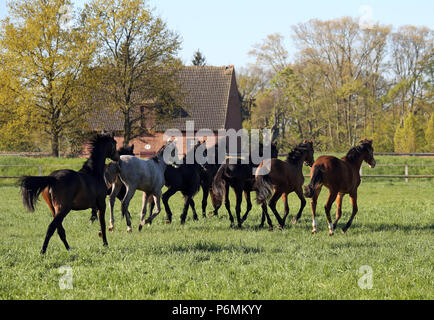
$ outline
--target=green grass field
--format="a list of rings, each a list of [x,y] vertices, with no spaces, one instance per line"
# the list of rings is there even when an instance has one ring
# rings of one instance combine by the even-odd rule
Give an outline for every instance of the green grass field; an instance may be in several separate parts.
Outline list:
[[[302,218],[297,226],[287,225],[283,231],[269,231],[257,228],[260,218],[260,209],[256,204],[242,230],[231,229],[224,209],[220,211],[220,216],[192,221],[190,212],[185,226],[180,225],[179,218],[182,208],[182,197],[178,194],[170,199],[174,214],[174,224],[166,226],[164,209],[151,226],[137,232],[142,194],[137,193],[130,206],[133,220],[133,234],[127,234],[125,221],[120,218],[120,207],[118,201],[115,210],[116,230],[108,235],[109,247],[102,247],[102,241],[98,236],[99,224],[88,224],[90,211],[71,212],[63,222],[72,251],[67,252],[56,233],[52,238],[45,256],[39,254],[48,224],[52,219],[45,203],[40,200],[35,213],[25,212],[18,189],[11,181],[0,184],[0,299],[246,299],[434,299],[433,253],[434,243],[434,180],[411,180],[407,184],[403,180],[375,181],[365,179],[359,189],[359,212],[351,228],[345,235],[338,232],[333,237],[329,237],[323,207],[327,194],[325,188],[321,194],[318,216],[319,234],[311,235],[311,215],[309,205],[304,211]],[[72,269],[72,289],[62,290],[58,284],[64,274],[58,272],[63,265]],[[372,289],[362,289],[357,283],[367,275],[359,272],[362,266],[368,266],[372,272]],[[298,211],[299,202],[294,194],[289,198],[290,218]],[[346,196],[340,228],[349,218],[351,207]],[[195,198],[198,208],[201,197],[200,192]],[[280,201],[278,211],[283,211]]]

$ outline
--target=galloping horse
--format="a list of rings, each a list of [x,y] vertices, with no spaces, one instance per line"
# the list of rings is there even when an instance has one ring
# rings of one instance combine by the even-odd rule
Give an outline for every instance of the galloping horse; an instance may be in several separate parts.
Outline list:
[[[331,156],[321,156],[316,160],[311,169],[311,180],[309,184],[305,189],[305,197],[312,198],[311,205],[313,219],[312,228],[313,226],[312,234],[317,232],[316,210],[317,200],[323,185],[329,189],[329,196],[325,207],[329,230],[329,235],[333,235],[342,214],[342,201],[345,194],[349,194],[353,209],[351,217],[346,225],[342,230],[345,233],[351,225],[354,218],[358,210],[357,203],[357,189],[361,182],[360,175],[360,168],[363,161],[367,162],[372,169],[376,164],[373,154],[374,150],[372,144],[373,140],[363,139],[359,145],[349,150],[346,156],[341,159]],[[337,208],[336,219],[333,225],[330,215],[331,206],[337,197]]]
[[[120,156],[125,155],[130,155],[134,156],[134,144],[130,145],[132,146],[124,147],[124,146],[117,150]],[[126,189],[124,185],[123,185],[120,191],[117,196],[117,197],[121,202],[126,193]],[[90,222],[92,223],[97,220],[97,210],[94,208],[91,213]],[[112,191],[112,187],[111,183],[108,183],[107,191],[107,195],[110,195]],[[107,178],[106,180],[106,185],[107,183]]]
[[[255,176],[253,175],[254,169],[257,165],[252,162],[251,155],[249,155],[249,163],[247,164],[241,163],[241,159],[237,159],[237,164],[231,164],[228,158],[222,165],[221,165],[215,176],[212,187],[212,199],[214,207],[214,215],[217,215],[217,211],[221,206],[224,196],[225,200],[225,206],[227,210],[232,228],[234,225],[234,219],[231,212],[229,197],[229,186],[234,189],[236,197],[236,206],[235,208],[237,219],[238,228],[242,228],[242,223],[246,220],[249,213],[252,208],[250,194],[254,189]],[[241,218],[241,212],[242,196],[243,192],[247,202],[247,208],[245,214]],[[278,150],[275,144],[271,144],[271,158],[277,158],[278,154]],[[263,152],[263,146],[261,143],[259,151],[259,155],[262,156]]]
[[[213,198],[212,188],[212,184],[215,176],[217,172],[221,165],[218,160],[218,143],[214,147],[214,161],[209,161],[209,149],[206,149],[204,154],[206,154],[208,161],[204,164],[200,174],[200,178],[201,178],[200,182],[202,189],[203,193],[202,202],[202,214],[205,219],[206,215],[207,201],[209,193]],[[215,213],[210,213],[213,214]]]
[[[198,141],[194,148],[186,154],[182,160],[182,164],[176,167],[174,166],[167,166],[164,176],[165,176],[165,184],[169,189],[163,194],[162,198],[166,213],[166,223],[170,224],[172,221],[172,212],[168,202],[171,196],[172,196],[179,191],[184,195],[184,207],[181,216],[181,224],[185,223],[189,205],[191,206],[193,213],[193,220],[199,220],[195,208],[195,204],[193,198],[194,195],[196,195],[200,188],[200,175],[203,167],[196,160],[196,151],[201,145],[205,143],[205,140],[201,141]],[[190,164],[186,162],[190,158],[192,158],[193,163]],[[190,156],[192,151],[193,158]]]
[[[109,158],[115,161],[119,160],[119,155],[116,149],[116,142],[112,135],[97,135],[94,139],[90,141],[90,156],[83,166],[78,172],[66,169],[52,172],[49,176],[25,176],[20,179],[21,192],[24,206],[30,211],[34,211],[36,202],[41,192],[43,197],[52,213],[54,218],[48,228],[44,242],[42,247],[41,254],[45,253],[50,239],[56,229],[59,236],[68,251],[70,248],[66,239],[65,231],[62,225],[63,220],[71,210],[84,210],[90,208],[97,208],[101,227],[100,234],[102,237],[104,246],[108,246],[106,237],[105,222],[104,216],[106,207],[105,200],[107,193],[107,187],[104,180],[105,159]]]
[[[143,160],[133,156],[125,155],[121,156],[119,161],[108,165],[106,172],[106,180],[112,184],[113,188],[109,198],[111,218],[109,230],[114,230],[114,216],[113,212],[115,200],[124,185],[127,190],[122,200],[122,216],[126,217],[127,228],[127,232],[131,232],[131,216],[128,210],[129,204],[137,189],[143,191],[141,219],[140,219],[139,232],[142,228],[147,208],[147,203],[151,197],[156,204],[157,210],[152,216],[150,211],[150,217],[147,222],[150,223],[155,216],[159,214],[161,210],[160,203],[162,189],[165,183],[164,174],[167,165],[164,159],[166,148],[171,152],[176,152],[176,146],[173,141],[169,141],[161,148],[154,157],[148,160]]]
[[[302,188],[304,181],[302,170],[303,163],[311,167],[314,162],[314,153],[312,141],[305,141],[294,148],[294,150],[288,154],[286,161],[275,159],[268,159],[263,161],[257,169],[255,176],[256,179],[255,188],[257,192],[257,201],[262,207],[262,218],[260,227],[263,227],[266,216],[269,226],[269,230],[273,229],[272,223],[267,211],[267,200],[271,195],[274,188],[274,193],[269,201],[269,205],[275,216],[278,222],[278,229],[284,228],[286,218],[289,212],[288,201],[287,197],[290,192],[295,192],[301,201],[301,205],[297,215],[293,219],[293,225],[301,218],[302,212],[306,204]],[[284,215],[282,219],[276,209],[276,203],[281,196],[284,203]]]

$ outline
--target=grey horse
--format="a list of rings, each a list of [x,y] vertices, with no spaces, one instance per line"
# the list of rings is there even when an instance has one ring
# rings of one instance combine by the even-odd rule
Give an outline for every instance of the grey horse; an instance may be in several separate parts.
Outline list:
[[[167,165],[165,161],[165,151],[172,155],[177,156],[176,142],[170,140],[161,148],[153,158],[145,160],[133,156],[125,155],[121,156],[119,161],[110,163],[107,168],[105,177],[107,181],[111,182],[113,187],[109,198],[111,218],[109,228],[110,232],[114,230],[114,216],[113,212],[115,200],[117,195],[121,189],[123,183],[126,188],[126,193],[122,201],[122,216],[125,216],[127,225],[127,232],[131,232],[131,216],[128,210],[129,204],[137,189],[143,191],[142,206],[139,230],[140,231],[145,223],[144,219],[147,211],[148,198],[153,197],[153,201],[156,205],[156,210],[152,217],[157,216],[161,210],[160,201],[162,193],[162,189],[165,183],[164,173]]]

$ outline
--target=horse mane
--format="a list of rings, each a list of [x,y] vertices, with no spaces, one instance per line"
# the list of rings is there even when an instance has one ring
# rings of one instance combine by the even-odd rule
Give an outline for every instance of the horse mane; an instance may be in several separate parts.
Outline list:
[[[87,146],[88,151],[90,155],[79,171],[79,172],[83,173],[90,174],[95,171],[95,164],[100,157],[102,157],[102,155],[98,149],[99,146],[106,143],[110,142],[114,138],[110,135],[106,134],[97,134],[88,141]]]
[[[308,147],[308,144],[306,143],[301,143],[295,147],[292,151],[288,153],[286,161],[292,163],[296,163],[300,160],[304,153],[304,151],[306,151]]]
[[[348,161],[353,161],[360,157],[361,154],[367,150],[366,147],[368,144],[369,146],[369,142],[365,141],[362,141],[361,144],[354,147],[350,149],[347,153],[345,157]]]
[[[160,156],[164,151],[167,146],[167,144],[166,144],[162,146],[155,154],[151,159],[154,161],[158,163],[160,160],[159,161]]]

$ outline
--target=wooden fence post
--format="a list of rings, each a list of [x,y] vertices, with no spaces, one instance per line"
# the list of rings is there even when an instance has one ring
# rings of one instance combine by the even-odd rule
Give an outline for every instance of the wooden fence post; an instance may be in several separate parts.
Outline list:
[[[408,164],[406,164],[405,167],[405,173],[406,179],[405,177],[405,182],[408,183]]]

